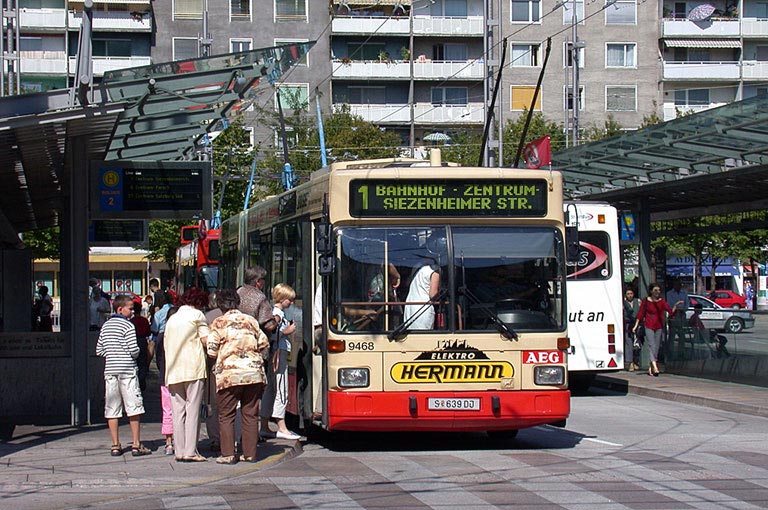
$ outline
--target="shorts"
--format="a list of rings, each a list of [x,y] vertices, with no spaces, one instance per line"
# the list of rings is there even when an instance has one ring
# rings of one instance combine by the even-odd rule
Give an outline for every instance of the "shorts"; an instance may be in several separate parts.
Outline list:
[[[145,411],[137,374],[135,373],[128,375],[124,374],[118,375],[105,375],[105,410],[104,415],[106,419],[122,418],[124,410],[127,417],[143,414]]]

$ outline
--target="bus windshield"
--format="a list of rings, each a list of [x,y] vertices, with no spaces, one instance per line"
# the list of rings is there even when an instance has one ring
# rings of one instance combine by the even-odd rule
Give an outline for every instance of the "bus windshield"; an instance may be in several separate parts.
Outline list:
[[[343,227],[336,231],[340,255],[330,295],[332,327],[337,333],[361,333],[403,331],[409,334],[419,334],[428,331],[484,332],[493,331],[561,331],[565,329],[564,282],[565,263],[560,256],[562,240],[557,228],[535,227],[406,226],[393,228]]]

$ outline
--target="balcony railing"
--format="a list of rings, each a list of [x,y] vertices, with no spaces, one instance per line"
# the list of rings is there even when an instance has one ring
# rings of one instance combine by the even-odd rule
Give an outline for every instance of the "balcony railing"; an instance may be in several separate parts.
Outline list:
[[[685,19],[680,19],[664,18],[662,21],[662,37],[687,37],[694,36],[713,37],[724,36],[739,37],[741,25],[739,18],[719,18],[711,19],[706,21],[696,22]]]
[[[431,124],[451,124],[455,125],[472,124],[482,124],[484,119],[484,112],[483,103],[469,103],[465,105],[434,105],[427,103],[417,103],[414,107],[414,123],[418,125]],[[360,116],[367,121],[382,124],[408,124],[410,120],[410,108],[408,104],[348,104],[352,114]]]
[[[736,61],[665,61],[663,64],[663,79],[667,80],[674,79],[690,79],[721,80],[725,79],[732,80],[738,80],[740,77],[740,64]]]
[[[768,62],[751,60],[753,61],[742,61],[742,78],[746,80],[753,79],[758,79],[763,80],[768,79]]]
[[[364,34],[389,35],[408,35],[410,26],[408,17],[398,18],[376,17],[356,17],[335,17],[332,21],[332,33],[337,34]]]
[[[408,80],[410,76],[410,63],[406,61],[392,61],[388,62],[370,61],[344,61],[337,59],[333,61],[333,77],[345,79],[391,79]],[[446,79],[465,80],[479,80],[484,78],[484,64],[476,60],[464,61],[418,61],[414,62],[413,74],[416,80]]]
[[[339,15],[332,20],[332,34],[366,34],[387,35],[409,35],[410,21],[407,16],[390,18],[378,16],[367,17],[357,16],[344,17]],[[456,17],[414,16],[413,23],[413,33],[418,36],[483,36],[483,18],[478,16],[460,18]]]
[[[33,28],[37,30],[41,29],[50,30],[62,30],[66,27],[67,13],[66,9],[38,9],[22,8],[19,13],[20,17],[20,25],[22,29]]]
[[[768,37],[768,19],[760,18],[742,18],[741,22],[742,28],[742,33],[743,37]]]
[[[93,74],[100,77],[104,72],[128,68],[145,66],[150,64],[151,60],[149,56],[117,57],[113,57],[93,56]],[[69,57],[69,73],[75,74],[76,61],[76,57]]]
[[[103,31],[107,30],[114,31],[148,32],[152,32],[152,16],[148,13],[138,14],[122,11],[100,12],[93,12],[93,29]],[[74,12],[70,11],[68,14],[69,27],[73,29],[79,29],[82,23],[82,12]]]
[[[65,51],[20,51],[21,74],[54,74],[63,75],[67,73],[67,59]]]
[[[663,108],[665,122],[677,118],[679,113],[681,115],[686,115],[703,111],[721,106],[728,103],[712,103],[705,105],[676,105],[673,103],[664,103]]]
[[[463,18],[423,16],[414,16],[414,34],[419,35],[463,36],[483,36],[483,18],[479,16],[475,16]]]

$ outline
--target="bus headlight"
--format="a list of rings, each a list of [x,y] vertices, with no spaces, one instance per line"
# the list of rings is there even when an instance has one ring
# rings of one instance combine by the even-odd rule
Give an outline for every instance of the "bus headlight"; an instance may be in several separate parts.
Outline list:
[[[342,368],[338,370],[338,386],[345,388],[360,388],[369,386],[370,375],[368,368]]]
[[[565,382],[565,368],[562,366],[550,366],[547,365],[543,366],[538,366],[534,367],[534,381],[536,385],[563,385]]]

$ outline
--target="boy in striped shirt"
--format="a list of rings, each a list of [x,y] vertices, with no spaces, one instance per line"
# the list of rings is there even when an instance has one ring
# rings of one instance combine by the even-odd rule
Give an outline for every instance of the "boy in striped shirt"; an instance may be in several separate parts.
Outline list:
[[[140,416],[145,412],[138,380],[136,359],[139,354],[135,328],[130,320],[133,315],[133,302],[129,295],[118,295],[113,302],[114,314],[101,328],[96,348],[96,354],[105,358],[105,417],[107,421],[112,441],[111,456],[119,456],[123,453],[118,434],[118,420],[122,417],[124,409],[128,417],[133,440],[131,451],[133,456],[143,456],[152,452],[140,443]]]

